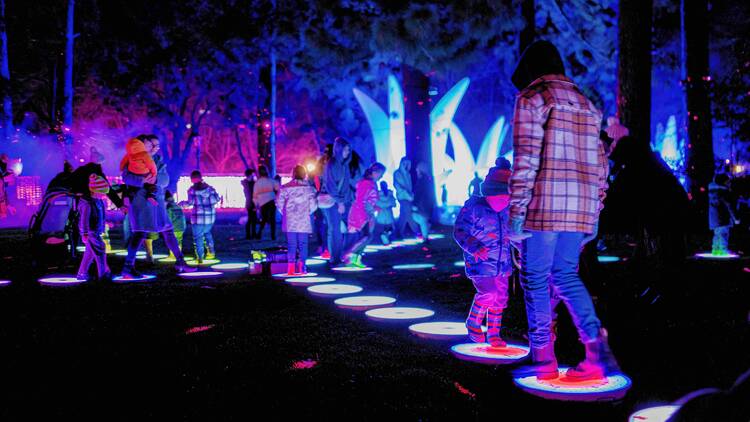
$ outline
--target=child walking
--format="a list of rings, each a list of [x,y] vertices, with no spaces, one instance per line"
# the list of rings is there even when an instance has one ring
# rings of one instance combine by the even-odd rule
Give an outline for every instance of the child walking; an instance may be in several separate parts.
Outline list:
[[[510,245],[503,232],[508,218],[508,208],[509,198],[508,183],[511,173],[507,168],[493,167],[489,171],[484,181],[480,186],[482,196],[472,196],[465,203],[458,215],[454,229],[454,239],[464,252],[465,270],[474,285],[476,292],[466,323],[470,339],[475,342],[487,342],[494,347],[502,347],[506,345],[500,334],[503,311],[507,304],[508,296],[508,278],[512,270]],[[482,332],[482,323],[487,318],[487,335]]]
[[[376,215],[379,210],[377,203],[379,199],[379,194],[377,186],[377,182],[383,175],[385,171],[385,165],[376,162],[366,169],[363,177],[356,185],[355,198],[350,210],[347,223],[347,232],[356,237],[351,246],[344,255],[347,265],[362,268],[366,267],[361,260],[362,254],[367,244],[371,242],[374,232]]]
[[[184,232],[186,228],[186,221],[183,210],[175,201],[172,193],[168,189],[165,193],[165,202],[168,215],[173,227],[174,233],[178,243],[178,247],[182,252],[182,244]],[[170,250],[169,261],[175,260],[174,254]]]
[[[192,206],[191,217],[190,216],[197,264],[202,264],[205,259],[211,259],[215,258],[215,249],[214,242],[211,231],[216,217],[215,206],[220,202],[220,197],[214,188],[203,181],[201,172],[195,169],[190,176],[193,184],[188,190],[188,204]]]
[[[89,177],[89,194],[83,194],[79,200],[77,209],[79,214],[79,229],[85,249],[77,274],[77,279],[89,281],[88,273],[92,262],[96,263],[98,281],[111,280],[112,275],[106,259],[106,247],[102,235],[105,229],[105,205],[103,199],[109,191],[109,181],[98,175],[92,173]]]
[[[132,138],[126,142],[126,153],[121,161],[120,170],[123,171],[126,169],[131,173],[143,176],[151,176],[155,178],[157,174],[157,168],[155,163],[151,156],[147,151],[144,142],[137,138]],[[147,193],[147,201],[156,207],[158,203],[155,197],[156,189],[156,185],[149,183],[144,183],[143,186]]]
[[[293,179],[288,183],[282,186],[275,205],[282,215],[282,229],[286,234],[288,245],[287,259],[288,265],[288,275],[299,275],[307,273],[305,264],[308,254],[308,244],[309,236],[313,231],[311,216],[318,208],[315,188],[305,180],[307,173],[305,167],[301,165],[296,165],[293,171]]]
[[[729,239],[731,227],[739,223],[733,211],[733,203],[732,196],[729,185],[730,181],[728,174],[721,173],[714,176],[714,180],[709,186],[709,223],[710,229],[714,231],[714,235],[712,245],[712,255],[727,255],[729,252]]]
[[[375,233],[372,238],[376,240],[379,236],[383,245],[387,245],[390,244],[390,235],[392,234],[395,221],[393,213],[393,209],[396,205],[396,200],[386,181],[381,181],[380,183],[379,198],[376,205],[380,210],[376,217]]]

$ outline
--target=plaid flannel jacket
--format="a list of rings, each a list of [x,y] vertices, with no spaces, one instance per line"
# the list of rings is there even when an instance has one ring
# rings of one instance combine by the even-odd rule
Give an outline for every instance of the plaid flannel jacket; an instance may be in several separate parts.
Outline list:
[[[599,139],[601,114],[572,81],[563,75],[545,75],[534,81],[517,95],[513,125],[514,166],[510,184],[511,197],[510,218],[524,220],[524,229],[538,231],[573,232],[592,233],[597,223],[607,187],[608,163],[603,143]]]
[[[196,189],[195,186],[191,186],[188,190],[188,202],[192,207],[190,218],[192,224],[204,225],[205,224],[214,224],[216,215],[215,206],[220,201],[220,197],[213,187],[206,185],[207,187],[203,189]]]

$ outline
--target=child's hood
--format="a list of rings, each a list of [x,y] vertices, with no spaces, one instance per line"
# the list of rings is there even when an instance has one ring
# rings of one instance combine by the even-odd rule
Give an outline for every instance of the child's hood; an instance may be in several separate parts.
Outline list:
[[[133,155],[141,153],[147,153],[145,146],[143,142],[136,138],[132,138],[126,142],[126,151],[128,155]]]

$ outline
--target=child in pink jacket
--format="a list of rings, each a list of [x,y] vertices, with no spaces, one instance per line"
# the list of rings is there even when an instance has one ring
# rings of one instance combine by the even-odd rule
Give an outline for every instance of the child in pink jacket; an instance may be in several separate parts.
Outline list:
[[[355,235],[356,239],[348,250],[345,255],[345,260],[348,265],[361,268],[366,267],[361,261],[362,252],[370,241],[372,236],[376,215],[379,210],[376,204],[379,198],[379,194],[377,186],[377,182],[383,175],[385,171],[385,165],[376,162],[369,167],[365,172],[363,178],[356,184],[355,200],[351,207],[348,217],[347,230],[349,234]]]

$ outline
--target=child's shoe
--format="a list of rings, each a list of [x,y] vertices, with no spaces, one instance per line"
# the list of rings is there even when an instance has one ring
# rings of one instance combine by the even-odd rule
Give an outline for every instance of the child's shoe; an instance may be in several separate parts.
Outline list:
[[[466,321],[466,327],[468,331],[468,335],[472,342],[483,343],[486,341],[485,334],[482,329],[482,323],[485,317],[487,310],[487,308],[475,302],[472,305],[469,315]]]
[[[294,274],[301,275],[307,274],[306,264],[302,261],[298,261],[297,264],[296,269],[296,273]]]
[[[328,250],[324,250],[321,254],[321,258],[326,259],[330,259],[331,257],[330,252]]]
[[[88,282],[89,281],[89,277],[87,273],[78,273],[76,276],[76,280],[84,282]]]
[[[352,265],[357,268],[366,268],[366,266],[362,261],[362,255],[360,254],[354,254],[353,258],[353,262]]]
[[[500,333],[503,309],[498,307],[489,307],[487,314],[487,323],[488,327],[487,334],[487,342],[493,347],[506,347],[506,342],[501,337]]]
[[[211,260],[216,259],[215,251],[213,246],[207,246],[206,251],[206,258],[207,260]]]

